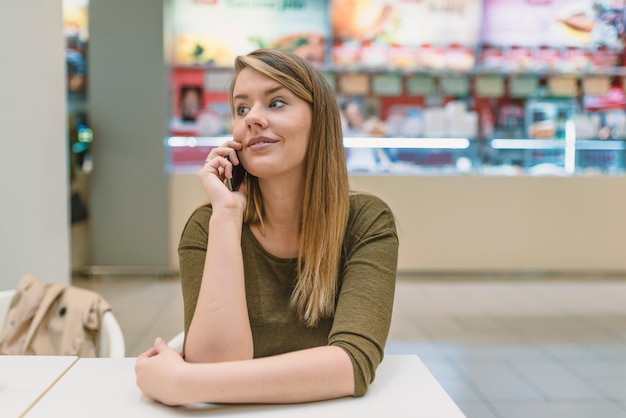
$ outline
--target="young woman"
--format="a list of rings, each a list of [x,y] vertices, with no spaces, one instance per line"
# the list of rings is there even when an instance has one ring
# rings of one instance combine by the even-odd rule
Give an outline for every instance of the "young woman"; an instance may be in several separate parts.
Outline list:
[[[181,277],[185,309],[185,341],[183,353],[177,352],[160,339],[136,360],[137,384],[146,396],[169,405],[199,402],[232,403],[292,403],[364,395],[381,361],[391,319],[397,264],[398,241],[393,214],[387,205],[372,195],[350,193],[344,153],[339,112],[334,93],[321,73],[295,54],[265,48],[237,58],[230,100],[234,117],[233,139],[211,150],[198,176],[211,203],[196,210],[186,224],[179,247]],[[239,166],[245,167],[246,174],[238,191],[230,191],[225,183]]]

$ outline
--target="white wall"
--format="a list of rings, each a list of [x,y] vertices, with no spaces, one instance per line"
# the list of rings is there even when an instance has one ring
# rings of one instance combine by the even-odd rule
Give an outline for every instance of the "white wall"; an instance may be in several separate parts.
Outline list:
[[[64,43],[62,27],[62,9],[59,1],[39,0],[3,1],[0,17],[0,120],[1,129],[0,146],[0,289],[14,288],[23,274],[32,273],[47,281],[59,283],[70,283],[68,187]]]

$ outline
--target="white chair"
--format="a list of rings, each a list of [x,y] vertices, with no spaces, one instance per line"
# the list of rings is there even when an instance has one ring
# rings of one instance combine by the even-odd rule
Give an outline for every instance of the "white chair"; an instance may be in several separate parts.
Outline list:
[[[125,341],[123,333],[117,319],[111,311],[106,311],[102,317],[99,345],[98,346],[98,357],[119,358],[125,357]]]
[[[0,292],[0,328],[2,328],[7,313],[10,305],[11,300],[15,294],[15,290],[5,290]]]
[[[183,349],[184,339],[184,335],[185,335],[184,331],[181,331],[181,332],[167,342],[168,346],[176,350],[176,351],[180,351]]]
[[[116,358],[125,357],[125,342],[122,330],[117,320],[111,311],[107,311],[102,315],[102,320],[100,336],[100,340],[98,346],[98,357],[105,357]],[[12,299],[16,291],[13,289],[10,290],[0,291],[0,328],[2,327]]]

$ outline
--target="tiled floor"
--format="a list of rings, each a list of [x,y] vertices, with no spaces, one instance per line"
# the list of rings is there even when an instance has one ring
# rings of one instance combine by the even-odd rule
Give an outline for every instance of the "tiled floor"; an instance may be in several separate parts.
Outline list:
[[[548,276],[508,277],[419,276],[399,278],[392,327],[386,351],[390,353],[417,353],[466,415],[472,418],[626,418],[626,278],[614,277],[605,278]],[[104,295],[112,305],[126,337],[127,355],[135,356],[148,347],[157,335],[170,339],[182,328],[182,300],[178,279],[125,278],[105,278],[75,279],[74,284],[94,289]]]

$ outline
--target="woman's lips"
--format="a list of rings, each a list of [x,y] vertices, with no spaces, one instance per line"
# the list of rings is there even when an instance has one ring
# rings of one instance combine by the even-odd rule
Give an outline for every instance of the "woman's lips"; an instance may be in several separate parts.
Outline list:
[[[254,137],[248,142],[247,147],[253,150],[258,150],[263,149],[267,147],[276,142],[277,141],[270,138],[264,137]]]

